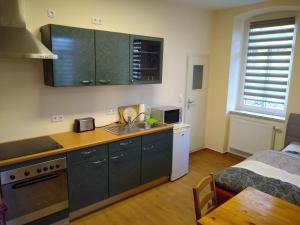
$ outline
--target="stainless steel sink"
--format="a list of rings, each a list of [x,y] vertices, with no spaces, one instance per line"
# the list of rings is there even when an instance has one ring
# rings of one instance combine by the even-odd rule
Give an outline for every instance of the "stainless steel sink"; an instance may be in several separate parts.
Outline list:
[[[119,135],[131,133],[141,131],[146,130],[157,127],[162,127],[166,125],[162,123],[157,123],[154,125],[150,125],[146,123],[142,122],[138,123],[136,123],[132,126],[130,127],[127,125],[118,125],[110,127],[103,128],[107,131],[114,134]]]
[[[153,125],[147,124],[149,123],[142,122],[140,123],[136,123],[135,126],[136,127],[143,130],[147,129],[151,129],[152,128],[165,126],[165,124],[161,123],[157,123]]]

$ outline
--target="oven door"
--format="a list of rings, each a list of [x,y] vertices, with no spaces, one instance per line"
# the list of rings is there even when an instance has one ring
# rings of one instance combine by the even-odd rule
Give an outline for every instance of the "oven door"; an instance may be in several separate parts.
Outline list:
[[[6,225],[22,225],[52,214],[68,208],[67,176],[66,170],[61,170],[52,173],[8,184],[2,186],[3,199],[7,207],[7,211],[5,215],[6,219]]]

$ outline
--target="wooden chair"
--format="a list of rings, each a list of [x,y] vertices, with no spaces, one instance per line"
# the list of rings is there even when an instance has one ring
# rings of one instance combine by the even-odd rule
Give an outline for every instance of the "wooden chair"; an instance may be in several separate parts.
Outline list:
[[[203,178],[200,181],[193,190],[194,201],[196,218],[197,221],[203,216],[211,211],[217,207],[217,202],[215,185],[214,180],[212,172],[211,174]],[[207,206],[207,211],[203,214],[202,215],[202,211],[205,206]],[[209,190],[209,192],[206,191]]]

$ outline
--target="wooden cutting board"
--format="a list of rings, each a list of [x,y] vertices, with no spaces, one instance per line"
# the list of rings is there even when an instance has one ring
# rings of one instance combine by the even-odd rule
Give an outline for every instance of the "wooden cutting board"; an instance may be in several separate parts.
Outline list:
[[[124,118],[124,115],[123,114],[125,109],[129,107],[130,107],[136,110],[137,116],[139,112],[139,105],[131,105],[129,106],[124,106],[118,107],[119,119],[119,123],[124,124],[126,124],[126,122]],[[132,119],[134,119],[133,117]]]

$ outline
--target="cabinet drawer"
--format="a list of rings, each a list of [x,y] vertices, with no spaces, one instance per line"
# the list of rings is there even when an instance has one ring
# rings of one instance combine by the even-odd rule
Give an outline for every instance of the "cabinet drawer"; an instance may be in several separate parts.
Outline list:
[[[109,144],[109,153],[111,153],[126,150],[134,148],[140,148],[141,146],[141,137],[134,137],[136,138],[132,138],[119,141],[115,142]]]
[[[101,146],[97,146],[84,149],[77,151],[73,151],[75,152],[68,153],[68,163],[72,164],[80,162],[87,161],[100,160],[107,157],[107,145],[99,145]]]
[[[162,144],[166,142],[168,143],[172,142],[173,132],[173,130],[172,129],[164,131],[155,133],[154,133],[143,136],[143,145],[158,143],[158,144]]]

